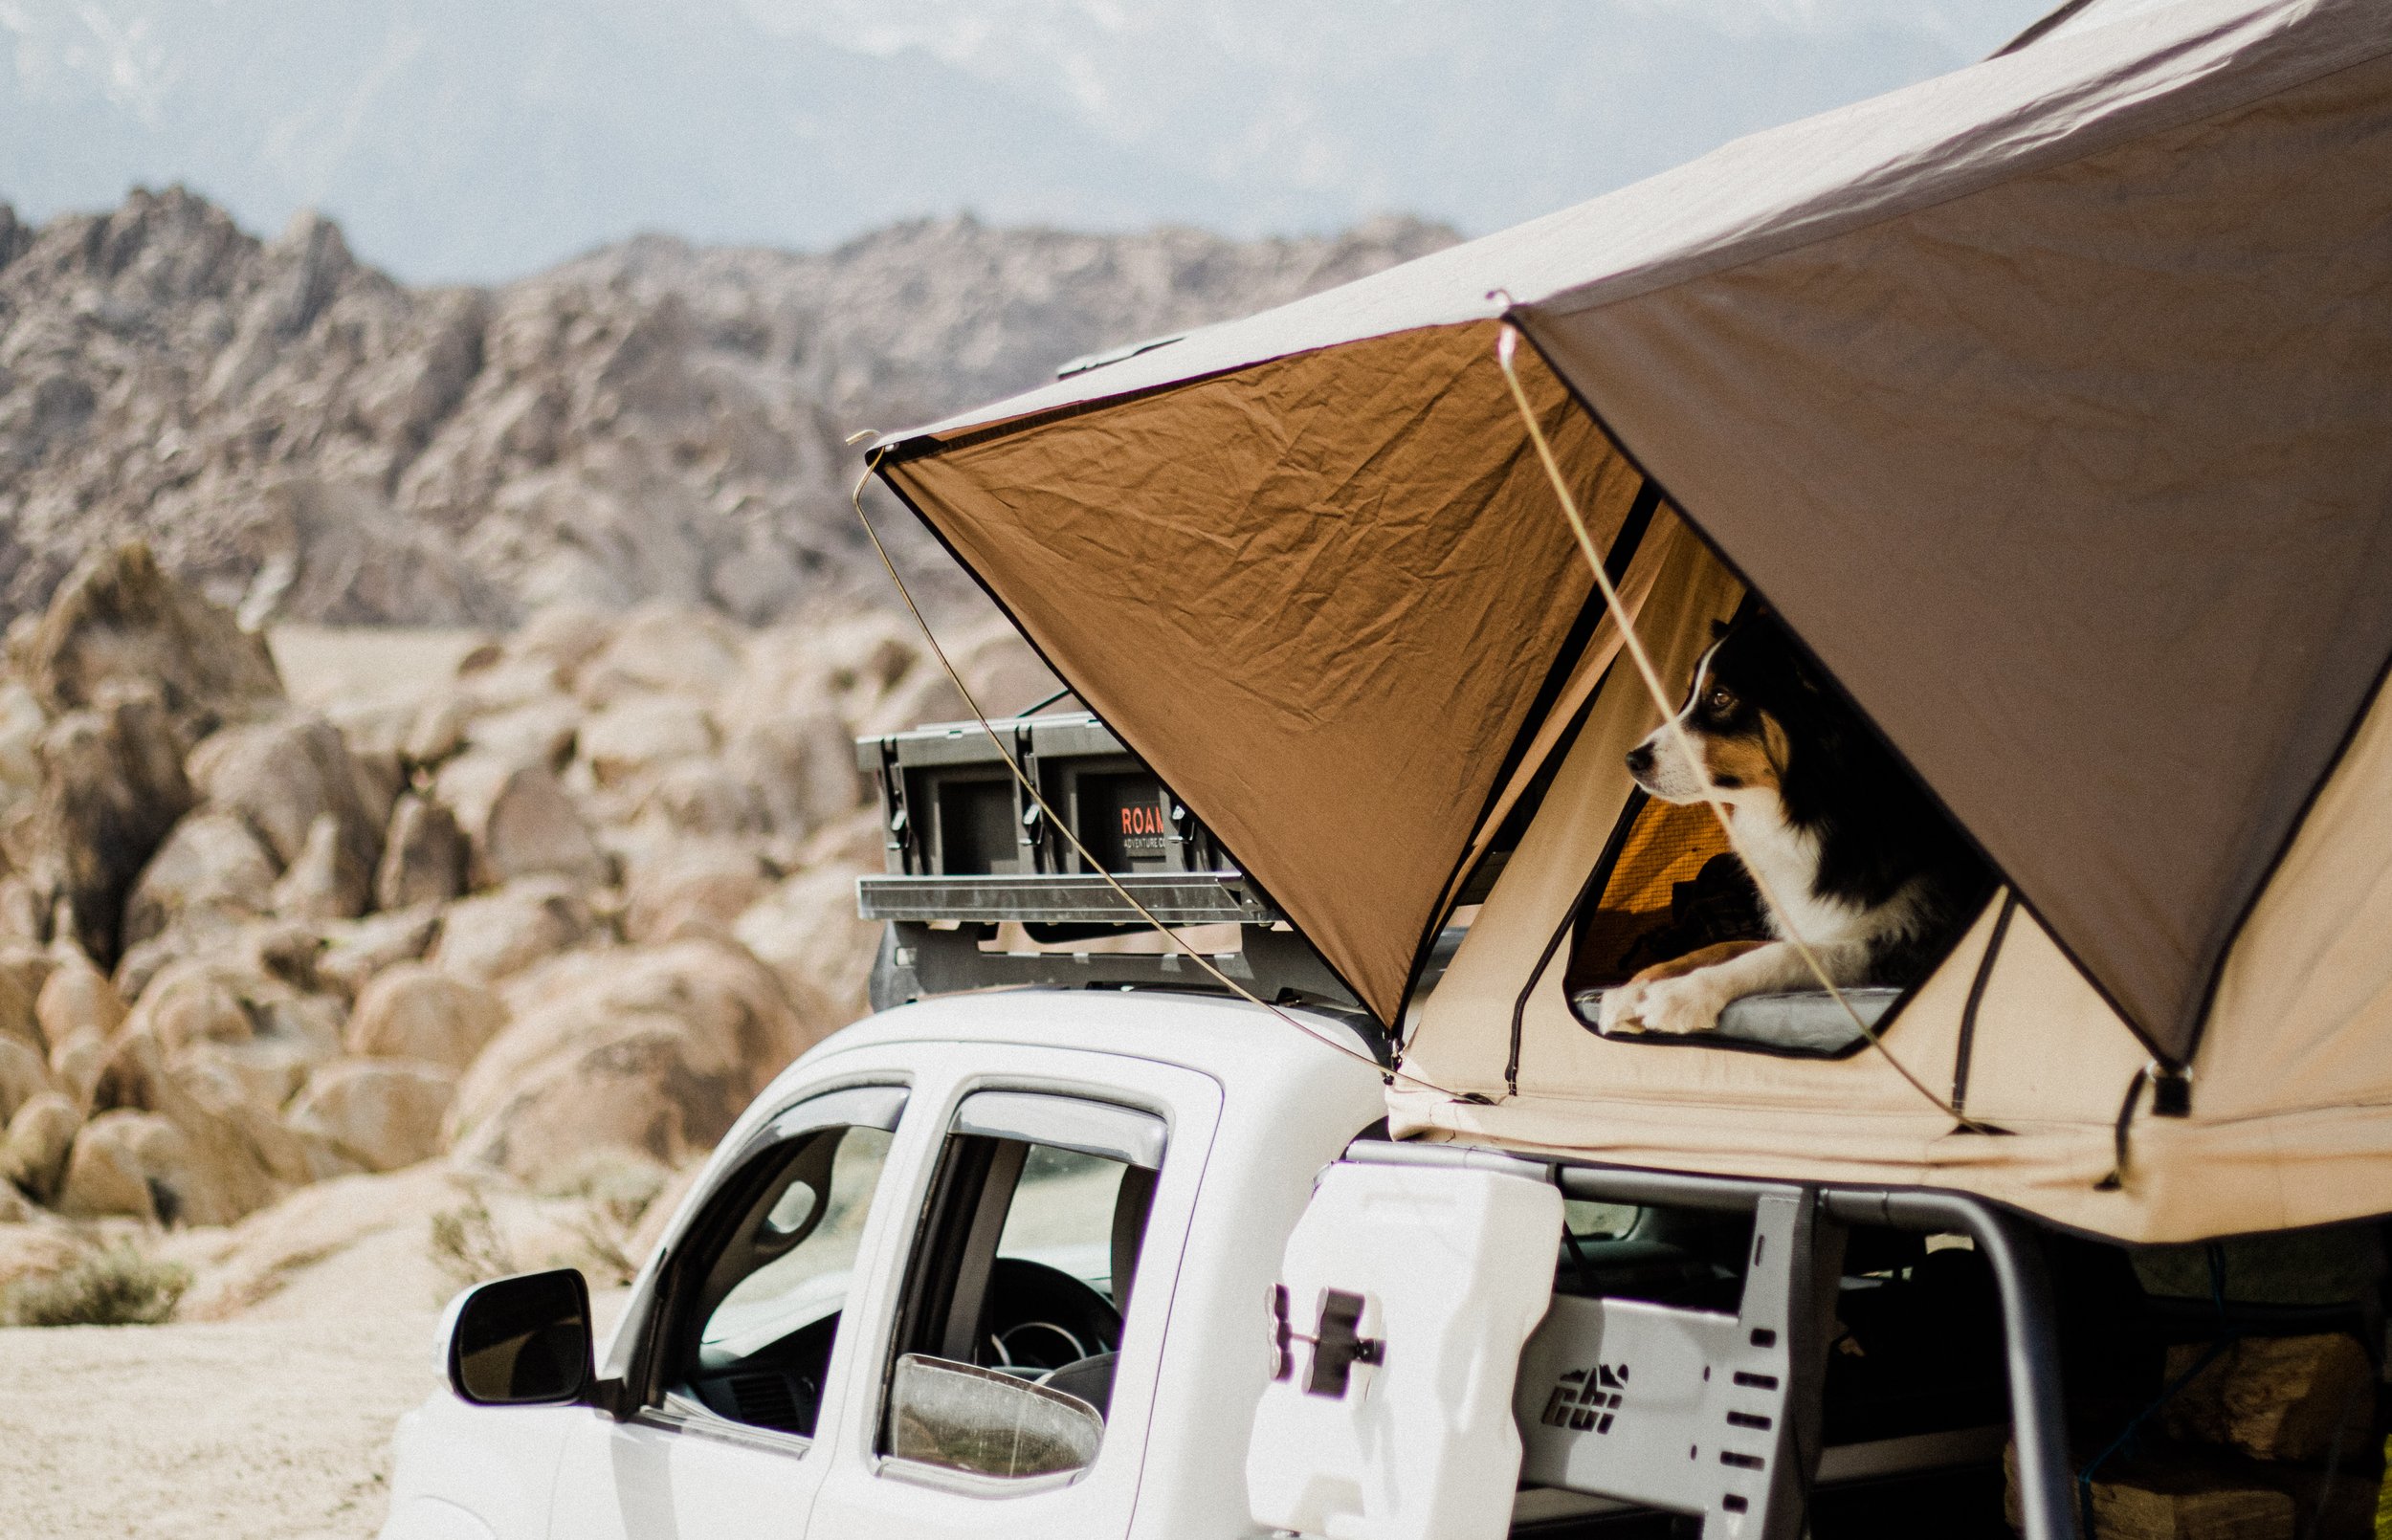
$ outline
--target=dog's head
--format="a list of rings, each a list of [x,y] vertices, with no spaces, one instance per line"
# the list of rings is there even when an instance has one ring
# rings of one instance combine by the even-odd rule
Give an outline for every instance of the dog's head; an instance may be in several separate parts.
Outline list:
[[[1734,805],[1779,799],[1788,771],[1795,725],[1815,718],[1825,698],[1782,626],[1766,613],[1754,613],[1731,627],[1714,626],[1717,637],[1696,665],[1690,689],[1674,719],[1684,730],[1683,739],[1667,722],[1628,753],[1626,763],[1636,782],[1651,795],[1666,802],[1689,804],[1703,798],[1705,778],[1721,801]],[[1700,758],[1701,774],[1689,763],[1682,743]]]

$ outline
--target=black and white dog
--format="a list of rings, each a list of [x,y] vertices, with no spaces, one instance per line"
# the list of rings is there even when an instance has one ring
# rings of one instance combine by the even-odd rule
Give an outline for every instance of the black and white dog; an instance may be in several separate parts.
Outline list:
[[[1762,905],[1775,939],[1721,942],[1646,969],[1602,997],[1602,1028],[1682,1034],[1711,1030],[1726,1004],[1744,996],[1817,987],[1814,976],[1787,936],[1803,940],[1839,987],[1912,983],[1938,959],[1957,927],[1972,919],[1991,889],[1991,872],[1960,832],[1844,701],[1820,682],[1775,617],[1758,612],[1726,628],[1698,663],[1678,717],[1684,739],[1666,723],[1627,755],[1628,769],[1650,795],[1678,804],[1701,801],[1704,776],[1732,819],[1737,845],[1757,868],[1775,905]],[[1701,758],[1702,774],[1687,762],[1682,743]]]

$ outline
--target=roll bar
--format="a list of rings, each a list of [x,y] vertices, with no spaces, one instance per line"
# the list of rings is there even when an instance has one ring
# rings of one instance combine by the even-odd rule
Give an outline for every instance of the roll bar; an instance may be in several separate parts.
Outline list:
[[[1989,1263],[1999,1288],[2025,1540],[2081,1540],[2068,1452],[2055,1311],[2050,1280],[2038,1236],[2028,1221],[1974,1196],[1940,1190],[1792,1183],[1655,1171],[1536,1157],[1465,1145],[1360,1140],[1348,1147],[1344,1159],[1371,1164],[1438,1166],[1500,1171],[1556,1184],[1567,1199],[1633,1205],[1754,1214],[1764,1198],[1796,1189],[1815,1196],[1821,1214],[1840,1224],[1877,1226],[1916,1232],[1958,1231],[1968,1235]]]

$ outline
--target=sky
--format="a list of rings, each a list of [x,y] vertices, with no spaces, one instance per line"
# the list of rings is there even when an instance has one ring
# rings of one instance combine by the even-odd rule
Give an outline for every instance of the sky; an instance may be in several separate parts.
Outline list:
[[[988,221],[1110,231],[1178,222],[1242,236],[1328,231],[1378,212],[1413,212],[1480,234],[1633,182],[1748,132],[1933,77],[1992,52],[2053,0],[0,0],[0,197],[28,218],[114,205],[130,186],[186,182],[269,233],[307,207],[340,219],[358,253],[413,281],[505,279],[642,230],[698,239],[819,250],[896,219],[970,212]]]

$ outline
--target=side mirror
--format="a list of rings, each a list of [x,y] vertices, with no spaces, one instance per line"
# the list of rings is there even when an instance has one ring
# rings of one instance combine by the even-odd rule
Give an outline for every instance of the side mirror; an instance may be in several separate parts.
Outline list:
[[[457,1303],[446,1358],[448,1379],[456,1396],[472,1404],[496,1406],[572,1403],[591,1389],[593,1351],[587,1286],[578,1269],[566,1268],[502,1278],[469,1290]]]

